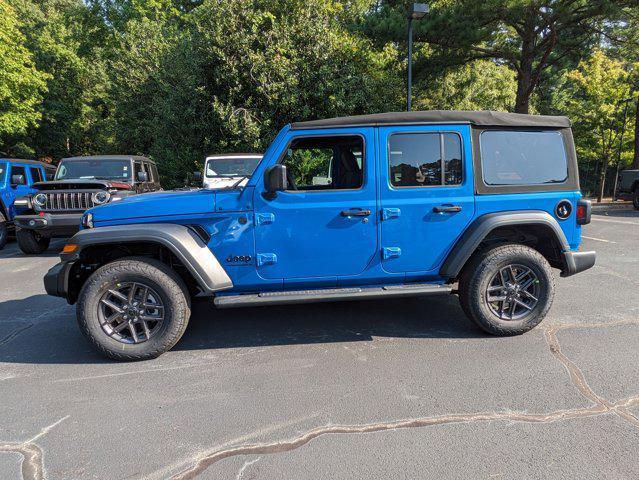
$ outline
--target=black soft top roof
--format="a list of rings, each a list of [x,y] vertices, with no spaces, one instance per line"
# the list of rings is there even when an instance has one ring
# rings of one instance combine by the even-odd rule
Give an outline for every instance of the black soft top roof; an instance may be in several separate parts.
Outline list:
[[[495,127],[531,127],[554,128],[569,128],[571,124],[569,118],[562,116],[550,116],[534,115],[489,111],[453,111],[434,110],[428,111],[393,112],[354,116],[291,123],[291,129],[331,128],[335,127],[362,126],[402,125],[417,124],[464,123],[478,126]]]

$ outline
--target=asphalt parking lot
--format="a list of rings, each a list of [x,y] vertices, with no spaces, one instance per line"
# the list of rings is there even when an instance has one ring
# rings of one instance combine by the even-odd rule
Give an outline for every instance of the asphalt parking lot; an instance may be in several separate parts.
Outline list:
[[[217,311],[206,301],[198,301],[187,333],[174,350],[151,362],[113,363],[95,354],[76,327],[74,309],[61,300],[46,296],[40,279],[55,262],[63,241],[54,242],[47,254],[35,257],[22,256],[13,242],[0,253],[0,479],[53,479],[245,479],[584,478],[639,478],[639,211],[617,210],[596,214],[584,233],[583,248],[598,250],[597,267],[575,277],[559,280],[554,306],[540,328],[516,338],[487,337],[466,320],[454,296]]]

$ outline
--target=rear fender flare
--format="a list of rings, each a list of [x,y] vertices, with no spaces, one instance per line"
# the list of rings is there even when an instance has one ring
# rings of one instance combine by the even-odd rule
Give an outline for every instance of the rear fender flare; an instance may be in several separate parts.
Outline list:
[[[550,228],[564,253],[570,251],[570,247],[565,235],[556,219],[546,212],[534,211],[508,211],[486,214],[475,220],[458,240],[442,265],[440,272],[441,276],[449,279],[457,277],[466,263],[485,238],[496,228],[508,226],[541,225]]]

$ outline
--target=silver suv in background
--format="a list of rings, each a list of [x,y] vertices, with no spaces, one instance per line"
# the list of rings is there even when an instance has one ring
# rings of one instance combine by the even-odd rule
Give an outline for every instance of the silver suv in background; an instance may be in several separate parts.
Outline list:
[[[226,154],[212,155],[207,157],[205,163],[203,179],[203,187],[209,189],[215,189],[241,186],[245,185],[257,166],[261,160],[263,155],[258,153],[235,153],[233,154]]]

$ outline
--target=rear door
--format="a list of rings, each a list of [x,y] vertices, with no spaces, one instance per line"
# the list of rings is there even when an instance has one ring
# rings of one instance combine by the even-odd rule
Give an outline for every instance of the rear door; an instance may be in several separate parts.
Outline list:
[[[472,177],[472,152],[470,138],[470,126],[464,125],[384,127],[379,129],[381,222],[382,258],[384,270],[391,273],[412,272],[436,272],[455,242],[473,218],[475,209]]]

